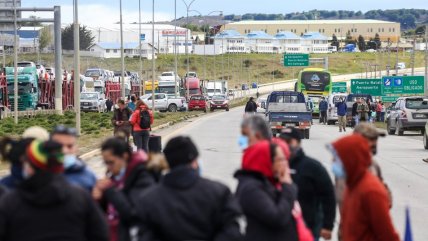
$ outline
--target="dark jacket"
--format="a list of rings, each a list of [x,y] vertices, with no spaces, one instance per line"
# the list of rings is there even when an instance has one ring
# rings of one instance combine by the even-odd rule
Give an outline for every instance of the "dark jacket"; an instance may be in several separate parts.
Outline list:
[[[111,122],[112,120],[112,124],[114,127],[114,133],[116,133],[119,131],[121,131],[127,134],[128,135],[131,133],[132,127],[129,121],[132,114],[132,110],[128,109],[130,108],[125,108],[122,110],[118,108],[114,110],[114,112]],[[116,125],[116,121],[122,121],[125,122],[121,125]]]
[[[246,113],[249,112],[256,112],[257,110],[257,104],[253,101],[248,101],[245,107],[245,111]]]
[[[106,222],[100,210],[92,200],[89,194],[81,188],[74,187],[67,183],[63,176],[44,173],[38,173],[29,179],[24,181],[14,190],[7,193],[0,201],[0,240],[5,241],[53,241],[57,240],[68,241],[108,241],[108,235]]]
[[[74,165],[66,169],[64,174],[66,178],[71,184],[79,186],[88,191],[91,192],[96,183],[97,179],[94,173],[87,168],[87,167],[82,161],[78,160]]]
[[[337,112],[338,116],[346,116],[347,112],[347,107],[346,102],[339,102],[335,105],[337,108]]]
[[[315,237],[319,237],[319,232],[321,228],[332,230],[334,225],[336,210],[336,204],[334,187],[328,173],[321,163],[305,155],[304,150],[299,150],[295,157],[291,158],[290,163],[290,168],[295,171],[292,175],[293,182],[297,185],[298,191],[298,200],[302,208],[303,216],[308,228],[311,229]]]
[[[358,108],[358,104],[356,101],[352,106],[352,116],[356,116],[358,114],[357,110]]]
[[[134,153],[133,157],[127,168],[125,176],[123,189],[119,190],[114,187],[107,189],[104,194],[104,201],[113,205],[119,215],[119,227],[118,240],[123,241],[130,240],[129,229],[138,225],[138,220],[136,210],[136,205],[139,204],[138,198],[140,194],[150,186],[156,183],[152,174],[147,171],[144,161],[138,157],[138,153]]]
[[[239,206],[228,188],[222,184],[200,177],[196,170],[186,166],[175,168],[169,173],[164,178],[159,185],[155,186],[141,196],[139,201],[138,212],[142,220],[142,225],[140,229],[141,241],[178,241],[186,240],[231,241],[240,240],[242,238],[237,220],[241,213]]]
[[[295,223],[292,212],[297,193],[297,188],[293,185],[282,185],[282,191],[279,191],[268,179],[258,172],[246,171],[240,170],[235,175],[239,182],[236,195],[246,217],[247,225],[245,239],[247,241],[259,241],[263,240],[270,241],[298,241]]]
[[[7,190],[5,186],[4,188],[4,186],[0,184],[0,200],[2,196],[5,195],[8,190]]]
[[[12,163],[11,168],[11,174],[7,176],[6,176],[0,180],[0,184],[4,185],[7,189],[14,189],[23,181],[22,172],[22,164],[18,163]]]
[[[323,100],[321,102],[320,100],[319,107],[319,111],[327,111],[328,109],[328,105],[327,101]]]

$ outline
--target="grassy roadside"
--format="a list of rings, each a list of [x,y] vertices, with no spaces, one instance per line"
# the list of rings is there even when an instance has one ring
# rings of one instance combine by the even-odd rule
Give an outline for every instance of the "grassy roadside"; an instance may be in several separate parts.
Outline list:
[[[378,128],[386,130],[387,124],[384,122],[375,122],[374,125]]]

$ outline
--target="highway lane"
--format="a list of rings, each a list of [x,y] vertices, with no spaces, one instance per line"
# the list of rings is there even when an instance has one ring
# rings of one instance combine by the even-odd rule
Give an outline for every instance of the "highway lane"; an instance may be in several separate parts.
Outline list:
[[[404,228],[404,212],[407,204],[411,207],[413,230],[415,240],[425,240],[428,235],[428,229],[426,229],[425,220],[428,215],[428,194],[425,190],[428,184],[428,165],[422,161],[428,154],[422,147],[422,136],[410,135],[404,136],[390,136],[380,139],[379,148],[379,153],[375,158],[381,165],[384,177],[393,192],[394,206],[391,211],[396,227],[402,235]],[[202,172],[204,176],[220,181],[235,189],[237,183],[232,174],[240,167],[241,153],[237,143],[240,132],[240,124],[243,114],[243,108],[236,108],[228,112],[221,111],[156,132],[163,136],[163,143],[175,135],[188,135],[194,140],[200,151],[200,159],[202,166]],[[303,145],[307,154],[318,159],[329,171],[332,157],[326,149],[325,145],[348,133],[339,133],[337,127],[320,125],[316,124],[312,127],[310,140],[304,140]],[[100,159],[96,157],[88,163],[101,174],[100,168],[102,165]]]

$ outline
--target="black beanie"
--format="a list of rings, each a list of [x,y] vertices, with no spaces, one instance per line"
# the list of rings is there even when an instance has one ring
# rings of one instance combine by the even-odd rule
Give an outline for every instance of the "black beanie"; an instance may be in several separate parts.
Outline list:
[[[168,163],[171,169],[180,165],[189,164],[196,159],[199,155],[197,148],[190,138],[182,136],[178,136],[170,140],[166,145],[164,149],[164,153]]]

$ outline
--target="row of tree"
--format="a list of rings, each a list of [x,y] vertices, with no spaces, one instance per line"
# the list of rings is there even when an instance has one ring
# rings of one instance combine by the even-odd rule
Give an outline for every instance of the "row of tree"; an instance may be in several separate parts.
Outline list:
[[[353,38],[350,32],[348,32],[345,40],[345,44],[353,44],[358,47],[359,50],[363,52],[369,49],[373,49],[376,50],[380,48],[381,48],[381,42],[379,34],[376,33],[375,37],[370,39],[369,41],[366,41],[364,37],[361,35],[359,35],[358,39],[353,39]],[[332,39],[331,46],[335,46],[338,50],[340,46],[340,43],[336,35],[334,34],[333,33]]]
[[[416,27],[416,23],[423,23],[428,22],[428,10],[420,9],[398,9],[396,10],[372,10],[364,13],[360,11],[349,11],[341,10],[337,11],[317,10],[313,10],[306,12],[296,12],[285,14],[271,14],[249,13],[242,15],[236,15],[232,14],[223,16],[225,20],[233,21],[246,20],[303,20],[326,19],[373,19],[400,22],[403,30],[411,29]]]

